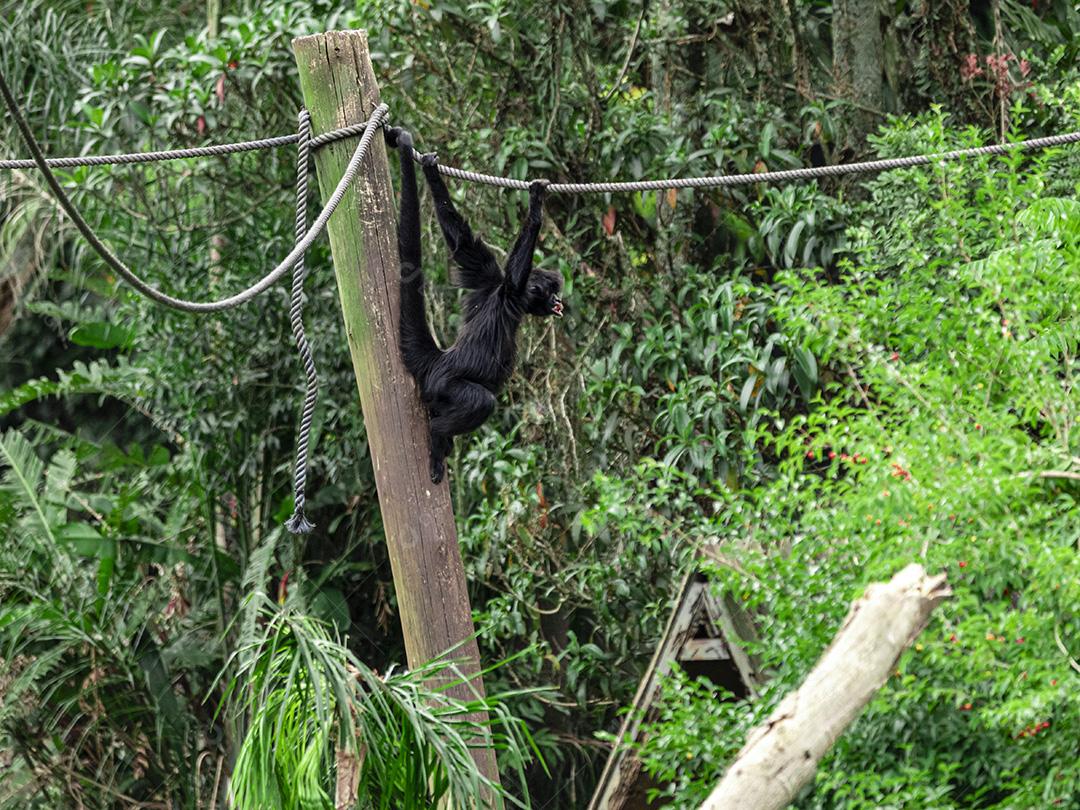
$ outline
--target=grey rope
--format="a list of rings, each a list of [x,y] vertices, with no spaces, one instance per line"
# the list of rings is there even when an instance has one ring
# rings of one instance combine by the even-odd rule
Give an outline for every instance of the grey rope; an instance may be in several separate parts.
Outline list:
[[[296,134],[242,142],[181,149],[107,155],[96,155],[73,157],[50,158],[45,160],[50,168],[69,168],[73,167],[133,164],[199,157],[218,156],[283,146],[297,142]],[[0,169],[33,169],[38,166],[33,159],[0,160]]]
[[[135,164],[200,157],[220,156],[285,146],[299,142],[296,133],[268,138],[240,142],[170,150],[73,157],[47,158],[46,163],[51,168],[70,168],[74,167]],[[318,148],[332,142],[363,134],[366,124],[357,124],[328,132],[310,139],[310,148]],[[0,159],[0,170],[31,169],[38,168],[34,159]]]
[[[294,264],[289,315],[297,348],[306,376],[304,400],[298,429],[294,477],[294,514],[285,523],[286,529],[294,534],[308,534],[315,528],[305,514],[308,447],[311,427],[318,395],[318,380],[315,365],[303,324],[304,283],[306,275],[305,256],[301,254]],[[310,114],[305,110],[300,110],[298,124],[295,238],[299,244],[307,233],[308,160],[311,141]]]
[[[1080,142],[1080,131],[1005,144],[998,144],[931,154],[878,160],[856,163],[755,173],[623,182],[569,183],[552,183],[547,188],[548,193],[566,193],[575,194],[590,193],[647,191],[678,188],[730,187],[766,183],[781,183],[880,171],[917,166],[975,156],[1007,154],[1015,150],[1028,151]],[[529,181],[494,176],[439,164],[439,170],[444,175],[472,182],[525,191],[529,188]],[[414,149],[414,159],[419,160],[421,154]]]
[[[350,161],[338,184],[309,231],[277,266],[257,282],[239,293],[217,301],[197,302],[176,298],[160,291],[141,279],[105,245],[75,207],[48,165],[39,145],[21,112],[0,70],[0,92],[37,167],[41,171],[58,202],[90,245],[106,263],[138,291],[154,301],[181,311],[194,312],[214,312],[234,307],[248,302],[271,286],[283,276],[309,248],[324,230],[329,219],[358,173],[362,162],[376,131],[387,117],[388,109],[385,104],[379,105],[366,123],[363,133]]]
[[[1006,154],[1014,150],[1029,151],[1080,142],[1080,131],[1005,144],[999,144],[932,154],[837,165],[745,174],[623,182],[573,183],[552,183],[547,190],[553,193],[611,193],[685,188],[729,187],[767,183],[779,183],[884,171],[970,157]],[[51,168],[131,164],[197,157],[225,155],[276,147],[297,143],[298,135],[290,134],[265,139],[172,150],[95,156],[49,158],[44,161]],[[446,176],[477,183],[518,190],[528,190],[529,181],[491,175],[439,164],[439,171]],[[312,137],[309,141],[309,149],[316,149],[332,142],[362,134],[367,124],[356,124]],[[36,159],[0,159],[0,170],[42,168]],[[420,153],[414,150],[414,159],[419,160]]]

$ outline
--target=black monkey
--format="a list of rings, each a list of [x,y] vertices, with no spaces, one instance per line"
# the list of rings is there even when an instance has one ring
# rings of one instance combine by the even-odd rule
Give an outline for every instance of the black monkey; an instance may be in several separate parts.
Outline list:
[[[413,160],[413,142],[410,133],[397,127],[386,130],[386,142],[399,150],[402,176],[398,239],[401,274],[400,343],[405,366],[417,382],[430,418],[430,477],[436,485],[444,477],[444,460],[451,450],[454,436],[474,431],[493,413],[497,393],[512,373],[515,359],[517,329],[525,315],[563,315],[561,274],[532,269],[534,249],[539,233],[547,181],[538,180],[531,183],[528,215],[522,231],[508,257],[504,274],[490,251],[457,212],[439,172],[435,154],[425,154],[420,161],[436,206],[437,218],[458,269],[453,278],[455,284],[470,291],[465,300],[464,322],[453,345],[445,350],[438,349],[425,319],[418,192]]]

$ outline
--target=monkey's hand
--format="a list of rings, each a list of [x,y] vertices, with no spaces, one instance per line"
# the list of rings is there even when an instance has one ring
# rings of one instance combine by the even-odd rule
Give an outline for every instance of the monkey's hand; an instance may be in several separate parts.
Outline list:
[[[438,162],[438,154],[435,152],[421,154],[420,162],[425,171],[437,170]]]
[[[544,201],[550,181],[546,179],[537,179],[530,182],[529,187],[529,220],[535,223],[539,223],[542,218],[542,213],[544,205]]]
[[[395,149],[403,146],[408,147],[412,147],[413,142],[411,133],[401,127],[390,127],[384,129],[384,136],[386,143],[390,148]]]
[[[530,200],[542,200],[546,196],[548,187],[552,182],[547,179],[536,179],[531,181],[529,185]]]

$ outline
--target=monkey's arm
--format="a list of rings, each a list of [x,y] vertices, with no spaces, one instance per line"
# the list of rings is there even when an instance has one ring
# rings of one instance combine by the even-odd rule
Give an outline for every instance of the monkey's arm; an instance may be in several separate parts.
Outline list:
[[[451,254],[459,269],[454,275],[454,280],[457,285],[467,289],[481,289],[499,285],[502,281],[502,275],[495,257],[483,242],[473,234],[469,225],[455,208],[447,188],[438,169],[436,156],[430,153],[422,156],[421,161],[424,173],[435,203],[437,218]]]
[[[529,207],[525,224],[508,258],[506,267],[507,283],[510,294],[516,298],[523,296],[527,285],[533,262],[533,254],[542,222],[543,202],[548,184],[548,180],[535,180],[530,185]]]

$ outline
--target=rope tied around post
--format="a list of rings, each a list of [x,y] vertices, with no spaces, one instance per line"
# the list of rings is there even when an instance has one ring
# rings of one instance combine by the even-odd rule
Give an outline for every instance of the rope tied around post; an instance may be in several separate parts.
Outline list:
[[[176,310],[199,313],[219,311],[247,303],[270,287],[291,268],[293,273],[290,313],[291,324],[305,376],[305,397],[298,430],[294,489],[295,513],[286,523],[286,528],[293,533],[309,533],[314,527],[305,514],[308,445],[318,391],[316,370],[303,325],[303,285],[306,275],[304,257],[308,249],[324,230],[331,216],[357,175],[375,134],[389,115],[386,104],[378,105],[366,123],[332,133],[335,137],[318,139],[311,137],[309,116],[306,111],[300,111],[297,135],[260,142],[254,148],[291,142],[297,144],[296,222],[294,247],[280,263],[255,284],[230,297],[211,302],[196,302],[174,297],[160,291],[143,280],[114,254],[93,230],[62,187],[14,98],[4,76],[0,70],[0,92],[33,159],[31,163],[41,171],[56,200],[101,259],[145,297]],[[359,134],[360,139],[343,175],[310,229],[307,225],[308,162],[311,146]],[[199,154],[220,154],[225,152],[195,150]]]

